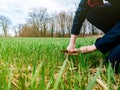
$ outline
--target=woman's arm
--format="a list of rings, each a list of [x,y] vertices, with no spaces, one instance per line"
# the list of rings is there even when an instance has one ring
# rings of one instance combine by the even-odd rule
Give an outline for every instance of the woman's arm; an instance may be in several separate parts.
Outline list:
[[[83,23],[86,17],[87,12],[89,8],[88,3],[87,5],[87,0],[81,0],[77,10],[76,11],[74,18],[73,23],[71,30],[71,34],[70,41],[67,47],[67,50],[74,49],[75,49],[75,44],[77,36],[78,35],[79,35],[81,27],[82,27],[82,23]]]
[[[68,47],[67,45],[67,50],[74,49],[75,49],[75,44],[77,36],[78,35],[75,35],[71,34],[71,38],[70,39]]]
[[[88,11],[90,8],[87,3],[88,0],[81,0],[79,5],[75,13],[75,14],[72,27],[71,32],[71,34],[75,35],[79,35],[80,31],[81,28],[83,23],[86,18],[86,15]]]

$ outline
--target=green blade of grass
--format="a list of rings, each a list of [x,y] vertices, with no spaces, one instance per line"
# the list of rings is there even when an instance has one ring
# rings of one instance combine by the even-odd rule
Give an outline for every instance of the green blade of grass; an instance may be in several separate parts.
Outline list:
[[[7,90],[9,90],[11,88],[12,76],[12,63],[11,65],[9,74],[9,78],[8,82],[9,80]]]
[[[100,76],[100,72],[101,66],[100,66],[97,71],[95,75],[92,79],[88,84],[88,88],[87,86],[86,90],[93,90],[94,86],[95,86],[97,77],[98,77]]]
[[[50,75],[50,79],[47,85],[46,84],[46,89],[44,90],[49,90],[49,88],[54,81],[54,74],[53,76],[54,72],[54,68],[53,67],[51,74]]]
[[[66,57],[66,58],[59,72],[58,77],[54,85],[53,90],[57,90],[58,88],[58,86],[62,76],[64,70],[68,60],[68,53]]]
[[[110,90],[111,86],[110,85],[114,75],[114,72],[111,66],[111,65],[110,61],[107,68],[107,83],[109,90]]]
[[[52,82],[52,78],[51,77],[46,87],[46,90],[49,90],[49,88]]]
[[[34,88],[35,82],[35,80],[38,75],[40,70],[41,70],[43,63],[43,61],[38,67],[35,73],[32,78],[31,83],[31,89]]]

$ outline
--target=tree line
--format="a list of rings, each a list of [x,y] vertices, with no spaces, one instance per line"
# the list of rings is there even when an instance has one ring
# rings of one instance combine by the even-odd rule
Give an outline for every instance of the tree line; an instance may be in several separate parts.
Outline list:
[[[70,35],[70,33],[74,17],[74,11],[67,12],[63,11],[60,12],[53,15],[49,15],[47,9],[45,8],[32,8],[28,14],[28,18],[27,16],[26,23],[24,24],[17,24],[17,25],[13,27],[14,32],[16,37],[69,37]],[[83,36],[87,34],[87,35],[91,34],[92,35],[99,34],[103,33],[101,32],[87,21],[86,19],[85,21],[82,28],[81,33],[80,35]],[[1,32],[2,30],[4,34],[1,36],[5,36],[5,37],[9,36],[8,32],[9,28],[9,25],[10,27],[12,23],[10,19],[4,16],[0,15],[0,22]]]

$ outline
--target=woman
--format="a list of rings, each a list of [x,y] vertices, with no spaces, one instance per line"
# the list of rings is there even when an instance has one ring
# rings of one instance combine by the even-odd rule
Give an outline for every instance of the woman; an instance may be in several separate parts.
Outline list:
[[[108,3],[103,3],[103,0],[81,0],[77,10],[75,14],[74,20],[73,21],[73,25],[71,31],[71,36],[69,44],[67,47],[67,50],[69,50],[69,52],[75,52],[80,51],[81,53],[85,53],[92,52],[96,50],[98,50],[104,54],[109,53],[106,59],[106,62],[111,62],[113,68],[115,68],[115,73],[119,73],[118,72],[120,61],[120,28],[120,0],[108,0]],[[83,23],[86,18],[91,24],[92,24],[104,32],[106,34],[102,37],[97,39],[94,45],[86,46],[81,47],[77,49],[75,48],[75,44],[77,36],[79,33]]]

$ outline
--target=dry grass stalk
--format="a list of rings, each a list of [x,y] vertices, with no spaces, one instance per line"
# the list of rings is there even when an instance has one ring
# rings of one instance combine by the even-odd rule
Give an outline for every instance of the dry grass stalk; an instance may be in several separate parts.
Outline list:
[[[96,79],[97,83],[105,90],[109,90],[107,86],[106,87],[106,83],[105,85],[102,80],[98,79]]]

